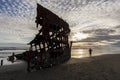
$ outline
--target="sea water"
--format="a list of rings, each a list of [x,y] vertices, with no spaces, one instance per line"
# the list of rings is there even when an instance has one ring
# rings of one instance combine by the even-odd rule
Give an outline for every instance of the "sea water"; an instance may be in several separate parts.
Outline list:
[[[14,51],[15,54],[20,54],[26,50],[1,50],[0,53],[0,63],[1,65],[1,60],[3,60],[3,65],[9,65],[13,64],[13,63],[7,60],[9,55],[10,57]],[[19,62],[16,60],[15,58],[16,62]]]
[[[108,45],[104,45],[106,46],[93,46],[89,47],[92,48],[92,56],[98,56],[108,54],[120,54],[120,47],[118,46]],[[71,57],[74,58],[80,58],[89,57],[90,56],[89,53],[89,48],[87,47],[88,48],[83,48],[77,47],[79,48],[72,48],[71,53]]]
[[[119,46],[108,45],[106,46],[93,46],[84,48],[78,47],[76,48],[72,47],[71,54],[71,58],[80,58],[89,57],[89,48],[92,48],[92,56],[97,56],[107,54],[120,54],[120,51]],[[7,60],[8,56],[11,56],[14,51],[15,54],[19,54],[25,51],[26,50],[4,50],[0,51],[0,62],[2,59],[4,64],[2,65],[8,65],[13,64]]]

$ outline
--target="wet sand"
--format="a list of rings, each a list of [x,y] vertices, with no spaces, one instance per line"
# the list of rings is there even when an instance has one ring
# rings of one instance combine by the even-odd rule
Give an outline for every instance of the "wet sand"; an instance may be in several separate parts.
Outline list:
[[[42,69],[38,71],[34,71],[29,73],[26,71],[26,64],[15,64],[11,66],[4,66],[0,67],[0,80],[120,80],[120,54],[112,54],[108,55],[104,55],[91,57],[78,59],[73,58],[66,62],[62,64],[55,66],[51,68]]]

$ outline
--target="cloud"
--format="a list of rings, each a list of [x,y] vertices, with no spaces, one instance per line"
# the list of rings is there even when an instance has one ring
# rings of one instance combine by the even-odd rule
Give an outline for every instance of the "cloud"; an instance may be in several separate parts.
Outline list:
[[[110,39],[110,36],[106,38],[107,37],[101,37],[100,35],[107,35],[111,34],[119,36],[118,33],[119,35],[120,30],[116,30],[118,29],[115,27],[120,25],[120,4],[120,0],[13,0],[0,0],[0,29],[0,34],[1,40],[0,38],[0,43],[4,42],[15,43],[23,43],[25,44],[31,40],[37,32],[37,30],[35,27],[36,8],[36,3],[38,3],[55,13],[64,20],[69,23],[71,30],[71,36],[73,36],[77,33],[84,32],[91,34],[96,34],[94,35],[98,36],[98,34],[100,38],[93,36],[96,40],[100,39],[100,40],[104,38],[106,40]],[[116,36],[111,38],[115,38],[116,40]],[[76,40],[79,40],[79,38],[77,39],[76,37]],[[93,39],[92,37],[91,40]]]
[[[92,43],[94,47],[96,44],[97,46],[100,45],[110,45],[117,44],[120,40],[120,35],[103,35],[105,36],[101,35],[103,36],[100,35],[99,36],[95,36],[89,37],[85,39],[83,39],[79,42],[85,42]],[[118,45],[119,45],[119,44],[118,43]]]
[[[81,31],[86,34],[90,34],[101,35],[101,36],[104,35],[108,35],[113,34],[117,31],[116,30],[108,29],[91,29],[93,30],[89,30]]]
[[[22,18],[21,20],[17,20],[21,18],[16,17],[4,16],[5,15],[1,16],[0,15],[0,19],[1,23],[0,26],[1,24],[0,29],[1,27],[0,32],[0,37],[1,35],[0,43],[24,43],[24,44],[29,42],[34,36],[37,32],[37,29],[35,27],[35,23],[32,21],[27,21],[29,20]]]

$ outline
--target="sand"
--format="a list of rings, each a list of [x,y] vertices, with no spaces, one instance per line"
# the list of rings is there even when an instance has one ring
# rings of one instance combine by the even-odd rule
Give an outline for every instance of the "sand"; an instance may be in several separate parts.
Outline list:
[[[35,71],[28,73],[26,70],[26,64],[17,64],[10,66],[4,66],[0,67],[0,80],[120,80],[120,54],[110,54],[108,55],[96,56],[92,57],[77,59],[73,59],[73,58],[66,62],[62,64],[55,66],[51,68],[42,69],[37,71]]]

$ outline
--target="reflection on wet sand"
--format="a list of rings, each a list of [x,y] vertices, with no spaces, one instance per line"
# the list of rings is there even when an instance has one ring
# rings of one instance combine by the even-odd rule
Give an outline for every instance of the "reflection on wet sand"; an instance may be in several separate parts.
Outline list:
[[[98,56],[106,54],[120,54],[120,50],[119,47],[112,45],[106,45],[104,46],[98,46],[94,47],[96,46],[92,47],[91,47],[93,51],[92,54],[92,56]],[[84,48],[79,47],[75,48],[72,48],[71,55],[72,58],[80,58],[89,57],[89,48]]]
[[[71,56],[73,58],[77,58],[88,57],[89,56],[87,50],[88,49],[72,49]]]

